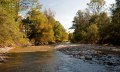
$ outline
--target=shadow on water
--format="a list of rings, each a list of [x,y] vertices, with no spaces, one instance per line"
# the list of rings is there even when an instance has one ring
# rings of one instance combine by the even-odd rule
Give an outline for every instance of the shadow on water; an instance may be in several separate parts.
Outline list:
[[[53,54],[53,52],[29,52],[25,53],[10,53],[6,55],[9,57],[5,63],[0,64],[0,72],[54,72],[54,67],[53,69],[54,65],[52,65],[54,61]]]

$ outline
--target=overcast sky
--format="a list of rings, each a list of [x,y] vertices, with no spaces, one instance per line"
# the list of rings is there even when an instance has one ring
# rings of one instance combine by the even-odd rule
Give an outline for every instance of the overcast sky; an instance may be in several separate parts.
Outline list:
[[[55,12],[55,19],[61,22],[64,27],[68,30],[72,25],[72,23],[73,19],[76,14],[77,11],[79,10],[83,10],[88,6],[86,4],[90,2],[90,0],[40,0],[40,1],[42,5],[43,10],[45,8],[50,8],[51,10]],[[111,4],[115,2],[115,0],[105,0],[107,5],[109,6]]]

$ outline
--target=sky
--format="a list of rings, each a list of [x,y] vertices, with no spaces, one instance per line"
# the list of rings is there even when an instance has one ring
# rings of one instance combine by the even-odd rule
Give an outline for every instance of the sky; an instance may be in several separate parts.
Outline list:
[[[88,7],[87,6],[86,4],[90,2],[90,0],[39,0],[42,5],[42,8],[45,9],[46,7],[46,9],[50,8],[55,14],[55,19],[59,21],[60,21],[60,23],[64,26],[67,31],[69,31],[69,28],[72,27],[72,23],[73,19],[76,14],[78,10],[84,10]],[[110,4],[116,3],[115,2],[115,0],[105,0],[108,7]]]

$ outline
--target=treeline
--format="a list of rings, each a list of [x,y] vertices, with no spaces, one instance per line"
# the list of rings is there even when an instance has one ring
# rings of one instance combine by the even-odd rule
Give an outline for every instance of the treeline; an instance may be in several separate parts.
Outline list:
[[[16,0],[0,0],[0,47],[3,46],[9,46],[20,45],[26,43],[27,43],[28,39],[27,41],[25,34],[21,32],[19,27],[21,23],[21,20],[17,18],[19,18],[18,13],[18,1]]]
[[[51,10],[46,10],[42,12],[41,9],[41,4],[36,0],[0,0],[0,47],[9,46],[21,45],[34,44],[34,45],[49,44],[59,42],[67,41],[68,39],[68,35],[66,31],[62,25],[61,24],[61,23],[55,20],[54,15]],[[18,14],[22,11],[28,11],[28,14],[27,12],[26,17],[22,18],[20,14]]]
[[[36,8],[32,9],[32,10],[28,12],[28,14],[27,18],[22,20],[24,29],[21,29],[25,31],[24,32],[32,43],[36,45],[47,44],[62,42],[67,41],[68,39],[68,34],[64,28],[59,21],[56,21],[53,16],[54,16],[52,12],[50,11],[52,10],[46,10],[43,12],[41,12],[37,9]]]
[[[110,9],[111,13],[109,17],[108,13],[104,10],[106,10],[105,3],[105,1],[103,0],[91,0],[90,3],[86,4],[88,5],[88,8],[84,11],[79,10],[74,18],[73,24],[72,28],[75,29],[74,33],[69,35],[69,39],[70,38],[72,42],[87,43],[94,44],[98,43],[99,44],[115,44],[120,45],[120,1],[118,0],[116,0],[116,4],[113,4],[111,8]]]

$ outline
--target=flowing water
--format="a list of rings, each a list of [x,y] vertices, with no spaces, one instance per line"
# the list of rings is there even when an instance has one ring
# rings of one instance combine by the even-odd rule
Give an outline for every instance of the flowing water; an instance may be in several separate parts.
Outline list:
[[[6,55],[9,57],[5,62],[0,64],[0,72],[120,72],[120,65],[115,65],[117,66],[111,65],[102,64],[96,63],[92,63],[92,61],[86,60],[81,59],[73,56],[71,55],[69,55],[59,50],[54,50],[56,51],[44,52],[32,52],[16,53],[10,53]]]

